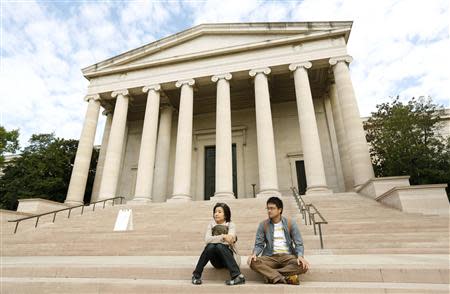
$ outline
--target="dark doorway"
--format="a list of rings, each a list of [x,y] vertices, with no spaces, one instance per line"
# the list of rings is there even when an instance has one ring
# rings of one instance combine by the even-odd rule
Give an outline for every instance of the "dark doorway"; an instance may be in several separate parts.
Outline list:
[[[296,169],[297,177],[299,192],[300,195],[304,195],[306,191],[307,187],[307,185],[305,169],[304,161],[302,160],[294,162],[296,163]]]
[[[216,146],[205,146],[205,166],[204,189],[204,199],[208,200],[214,195],[215,191],[215,164]],[[232,144],[232,167],[233,189],[233,193],[237,199],[237,171],[236,148],[236,144]]]

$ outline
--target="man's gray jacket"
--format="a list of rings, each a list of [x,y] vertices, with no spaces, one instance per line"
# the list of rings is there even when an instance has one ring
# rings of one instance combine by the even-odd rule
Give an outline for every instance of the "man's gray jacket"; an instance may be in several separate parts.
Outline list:
[[[262,253],[263,256],[272,256],[273,252],[274,224],[269,218],[260,223],[257,230],[255,244],[253,252],[255,254],[258,256]],[[287,245],[292,255],[303,257],[304,253],[304,249],[302,237],[298,227],[294,219],[291,220],[291,232],[288,231],[288,218],[282,217],[282,222]]]

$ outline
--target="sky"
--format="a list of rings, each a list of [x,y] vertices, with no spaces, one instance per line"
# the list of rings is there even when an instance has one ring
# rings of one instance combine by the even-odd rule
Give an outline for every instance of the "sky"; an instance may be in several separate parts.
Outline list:
[[[431,96],[436,103],[450,108],[449,73],[450,46],[449,35],[449,0],[319,0],[285,1],[229,0],[181,1],[38,1],[26,0],[16,1],[0,0],[0,122],[7,130],[19,129],[21,147],[26,146],[32,134],[54,132],[57,137],[79,139],[87,105],[84,99],[89,82],[81,74],[82,68],[202,23],[233,22],[333,21],[354,21],[348,45],[348,52],[354,59],[350,66],[353,83],[362,117],[376,110],[376,104],[389,101],[398,94],[405,101],[412,97]],[[95,142],[100,145],[105,118],[100,115]]]

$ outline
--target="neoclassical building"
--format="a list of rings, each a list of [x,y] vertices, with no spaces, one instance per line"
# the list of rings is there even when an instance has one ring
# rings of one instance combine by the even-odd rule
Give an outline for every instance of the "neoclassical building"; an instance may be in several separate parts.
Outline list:
[[[248,198],[260,195],[276,195],[288,193],[292,186],[307,194],[353,191],[374,177],[368,149],[349,70],[352,59],[348,54],[346,46],[353,22],[288,22],[284,23],[253,23],[203,24],[121,54],[83,69],[83,74],[89,81],[86,99],[88,106],[66,200],[67,204],[82,204],[100,109],[104,108],[106,120],[93,191],[92,200],[124,196],[130,201],[146,203],[152,202],[202,200],[226,198]]]

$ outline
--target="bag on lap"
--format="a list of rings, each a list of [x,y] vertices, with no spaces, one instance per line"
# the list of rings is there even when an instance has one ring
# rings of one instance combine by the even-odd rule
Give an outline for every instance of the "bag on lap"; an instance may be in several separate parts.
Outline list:
[[[224,225],[215,225],[212,229],[212,235],[215,236],[221,235],[224,234],[228,234],[228,226]],[[241,262],[241,258],[238,251],[236,245],[236,241],[234,244],[230,245],[229,246],[232,252],[233,252],[233,256],[238,266],[240,266]]]
[[[224,225],[215,225],[212,229],[212,235],[215,236],[216,236],[220,235],[225,234],[223,235],[228,234],[228,226]]]

